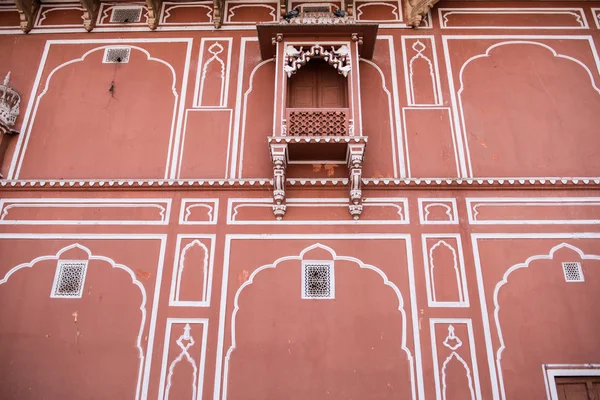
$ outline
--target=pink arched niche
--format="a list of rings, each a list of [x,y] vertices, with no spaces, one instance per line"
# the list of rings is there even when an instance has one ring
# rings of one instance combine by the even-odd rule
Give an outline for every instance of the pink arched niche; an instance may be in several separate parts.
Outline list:
[[[311,249],[300,257],[286,258],[255,270],[237,292],[231,326],[232,345],[226,353],[222,399],[318,399],[337,398],[382,399],[413,398],[415,389],[413,356],[406,346],[407,326],[404,301],[397,287],[378,269],[351,258],[339,257],[322,247]],[[335,299],[302,299],[302,261],[313,260],[334,262]]]
[[[238,176],[245,178],[263,178],[272,175],[272,167],[267,139],[273,133],[273,118],[275,63],[271,60],[261,61],[257,44],[250,42],[247,46],[246,56],[248,60],[244,67],[244,77],[241,101],[241,116],[239,128],[240,136],[240,156],[238,162]]]
[[[505,41],[489,47],[485,53],[470,58],[460,69],[458,99],[463,119],[463,128],[474,176],[527,177],[597,176],[600,164],[597,154],[600,150],[600,144],[596,137],[597,126],[600,121],[600,91],[596,82],[596,76],[589,67],[576,58],[561,54],[546,44],[530,41]]]
[[[56,255],[41,256],[28,263],[17,265],[0,278],[0,387],[0,397],[4,399],[77,398],[92,393],[99,398],[138,398],[141,385],[141,374],[145,351],[141,337],[147,320],[145,290],[130,269],[105,257],[92,255],[85,246],[74,244],[61,249]],[[59,260],[74,260],[87,261],[87,270],[81,298],[50,298],[57,266]]]
[[[546,398],[542,364],[580,364],[597,363],[600,358],[600,345],[597,334],[600,329],[600,322],[596,317],[600,295],[598,284],[600,277],[600,256],[586,254],[576,246],[567,243],[563,243],[551,248],[550,253],[531,257],[525,262],[511,267],[504,275],[504,279],[497,284],[493,295],[495,308],[493,316],[496,329],[497,343],[494,347],[494,354],[499,380],[501,398]],[[585,282],[566,282],[562,262],[581,262]]]
[[[103,63],[106,45],[89,51],[79,58],[68,60],[55,68],[41,84],[24,142],[25,147],[18,177],[23,179],[46,178],[62,179],[77,178],[165,178],[171,141],[175,125],[175,108],[178,101],[178,94],[175,88],[175,74],[173,68],[166,62],[151,56],[147,51],[135,46],[124,46],[132,49],[127,63]]]

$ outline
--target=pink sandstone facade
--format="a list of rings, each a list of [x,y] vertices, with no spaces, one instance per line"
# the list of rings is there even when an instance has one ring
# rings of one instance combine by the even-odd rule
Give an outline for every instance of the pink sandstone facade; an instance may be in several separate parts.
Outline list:
[[[402,0],[306,1],[229,0],[140,2],[0,0],[0,75],[10,74],[0,89],[0,399],[204,399],[208,400],[319,399],[599,400],[600,396],[600,91],[600,2],[469,2]]]

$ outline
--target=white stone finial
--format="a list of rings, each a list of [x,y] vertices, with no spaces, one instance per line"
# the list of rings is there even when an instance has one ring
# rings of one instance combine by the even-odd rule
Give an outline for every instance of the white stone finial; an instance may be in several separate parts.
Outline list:
[[[4,85],[7,86],[9,85],[11,72],[9,71],[6,76],[4,80]]]

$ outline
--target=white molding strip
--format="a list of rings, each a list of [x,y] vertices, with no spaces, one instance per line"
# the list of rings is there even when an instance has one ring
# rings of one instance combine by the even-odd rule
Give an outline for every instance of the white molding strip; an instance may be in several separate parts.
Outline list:
[[[212,291],[212,285],[214,265],[216,235],[180,234],[177,237],[177,242],[173,266],[173,271],[169,297],[169,306],[186,307],[209,307]],[[179,296],[181,285],[181,281],[183,274],[186,251],[195,244],[199,245],[205,251],[204,270],[204,281],[202,289],[202,294],[203,300],[199,301],[180,300]],[[184,247],[182,243],[186,239],[191,240]],[[207,241],[209,245],[206,245]]]
[[[217,224],[218,218],[219,202],[219,198],[183,198],[181,201],[179,220],[179,225],[213,225]],[[207,218],[206,221],[189,219],[194,217],[193,208],[207,209],[206,214]]]
[[[467,211],[469,223],[473,225],[546,225],[569,224],[595,225],[600,224],[600,197],[489,197],[485,198],[466,198]],[[509,215],[511,207],[523,210],[529,208],[538,210],[538,218],[493,219],[480,216],[480,214],[484,208],[505,208],[504,213]],[[574,207],[589,208],[590,218],[581,219],[577,218],[552,218],[551,212],[552,208],[564,214],[570,214],[566,208],[572,209]],[[595,211],[592,207],[596,207]]]
[[[173,367],[186,355],[193,359],[193,357],[187,353],[187,348],[181,344],[182,351],[179,357],[172,361],[171,365],[169,365],[169,373],[167,376],[167,364],[169,360],[169,350],[171,343],[171,335],[174,324],[187,324],[192,330],[195,325],[202,327],[202,336],[200,344],[200,352],[198,365],[193,365],[197,370],[197,378],[195,377],[193,386],[195,390],[196,396],[191,400],[202,400],[205,366],[208,331],[208,319],[204,318],[167,318],[162,362],[161,367],[158,400],[168,399],[168,390],[165,386],[170,385],[170,379],[174,372]],[[188,333],[192,333],[189,338],[193,338],[194,333],[190,329]],[[198,339],[194,339],[194,344],[198,343]],[[165,391],[167,391],[167,395],[165,398]]]
[[[426,281],[426,288],[429,307],[461,307],[465,308],[470,307],[465,265],[461,239],[460,234],[421,234],[424,270]],[[454,261],[454,266],[456,278],[456,285],[458,292],[458,297],[459,301],[449,301],[437,300],[436,295],[434,270],[435,266],[433,254],[434,250],[440,246],[445,248],[452,252]],[[437,241],[430,246],[429,244],[434,241]],[[456,249],[453,245],[456,244]]]
[[[397,215],[397,219],[378,219],[374,220],[364,219],[354,220],[348,212],[348,198],[291,198],[287,200],[288,211],[292,209],[319,208],[331,208],[336,207],[340,209],[341,215],[346,216],[338,219],[325,220],[321,219],[291,219],[294,217],[289,215],[283,220],[275,220],[272,216],[272,198],[228,198],[227,219],[227,224],[234,225],[405,225],[410,224],[407,198],[365,198],[362,205],[366,210],[386,207],[394,210]],[[268,210],[267,218],[263,219],[237,220],[238,212],[243,208],[263,208]]]
[[[458,224],[458,216],[457,203],[455,198],[418,198],[419,212],[419,221],[421,225],[454,225]],[[444,214],[448,216],[448,220],[434,220],[430,219],[431,212],[433,207],[440,207],[446,210]]]
[[[445,379],[440,372],[437,347],[437,339],[435,329],[435,324],[455,324],[453,325],[463,324],[467,326],[468,332],[468,337],[470,356],[470,361],[473,375],[472,380],[474,383],[475,388],[475,393],[471,392],[472,399],[481,400],[482,398],[475,345],[473,328],[471,319],[467,318],[430,318],[430,324],[431,344],[433,360],[436,395],[436,400],[446,400],[446,394],[442,387],[442,384],[445,389]],[[450,356],[446,359],[449,360]]]
[[[168,225],[170,220],[171,198],[128,198],[122,199],[104,198],[5,198],[0,200],[0,225],[122,225]],[[131,218],[142,208],[157,210],[157,219],[107,219],[61,219],[60,211],[66,209],[103,209],[107,210],[114,209],[131,209]],[[39,210],[44,208],[53,209],[54,219],[27,219],[19,218],[11,219],[11,211],[22,209]]]
[[[551,29],[560,30],[579,29],[590,29],[583,8],[558,7],[550,8],[543,7],[523,8],[500,7],[492,8],[438,8],[438,15],[441,29],[512,29],[527,30],[542,29],[546,30]],[[482,16],[489,15],[521,15],[529,19],[536,17],[540,18],[546,15],[556,16],[563,15],[573,17],[574,22],[573,26],[549,25],[542,25],[538,26],[532,25],[504,25],[500,26],[474,25],[448,26],[450,23],[449,17],[452,15],[474,15],[479,16],[478,21],[485,20]]]

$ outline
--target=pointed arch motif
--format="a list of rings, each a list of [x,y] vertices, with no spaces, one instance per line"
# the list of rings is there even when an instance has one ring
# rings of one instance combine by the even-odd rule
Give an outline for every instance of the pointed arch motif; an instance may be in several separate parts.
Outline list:
[[[41,261],[54,260],[58,261],[63,253],[76,248],[84,251],[87,255],[89,261],[96,260],[106,262],[114,268],[122,270],[128,273],[132,280],[132,282],[140,291],[142,299],[139,309],[141,313],[141,319],[139,331],[136,343],[139,355],[139,362],[138,379],[136,387],[136,399],[140,399],[143,372],[143,368],[145,356],[142,344],[142,337],[146,322],[146,304],[147,298],[145,289],[143,285],[138,279],[134,271],[125,265],[117,263],[111,258],[103,256],[93,255],[90,249],[78,243],[61,248],[55,255],[50,255],[37,257],[31,261],[17,265],[8,271],[0,281],[0,286],[7,283],[10,277],[22,269],[27,268],[32,268]]]
[[[498,347],[496,351],[495,360],[499,383],[501,399],[506,400],[506,395],[502,370],[502,355],[506,347],[503,336],[499,316],[500,308],[499,297],[500,291],[508,282],[510,275],[517,270],[530,267],[531,262],[541,260],[552,260],[556,252],[562,249],[568,249],[578,254],[582,260],[595,260],[600,261],[600,255],[594,255],[586,254],[576,246],[564,242],[551,248],[548,254],[536,255],[529,257],[525,262],[513,265],[505,273],[502,280],[496,284],[493,295],[494,313],[494,321],[500,345]]]
[[[237,290],[234,297],[234,306],[231,317],[231,344],[226,353],[224,365],[224,371],[222,381],[222,400],[227,400],[229,364],[232,354],[236,347],[236,318],[237,314],[240,309],[239,298],[245,288],[252,285],[257,275],[261,272],[268,269],[276,269],[281,262],[296,260],[300,261],[304,260],[305,255],[312,250],[319,249],[326,251],[331,255],[333,261],[347,261],[355,263],[362,269],[370,270],[375,272],[380,276],[383,281],[384,285],[389,286],[394,292],[398,300],[398,311],[401,313],[403,322],[402,327],[401,350],[405,352],[410,367],[412,400],[416,400],[417,396],[415,362],[411,352],[407,347],[406,338],[407,325],[408,321],[404,307],[404,299],[398,287],[388,279],[387,275],[380,269],[372,265],[363,263],[362,261],[354,257],[344,256],[338,256],[333,249],[320,243],[316,243],[305,248],[296,256],[289,256],[281,257],[271,264],[267,264],[260,267],[253,271],[247,279]],[[215,396],[218,396],[218,389],[215,389]]]
[[[174,301],[181,301],[180,295],[181,293],[181,286],[183,274],[185,267],[185,260],[187,252],[195,247],[202,249],[203,253],[204,253],[202,269],[202,275],[203,279],[202,286],[202,297],[200,301],[205,302],[207,299],[208,268],[209,262],[209,252],[207,246],[199,240],[196,239],[189,243],[183,248],[179,262],[179,266],[178,271],[176,285],[175,297]]]

